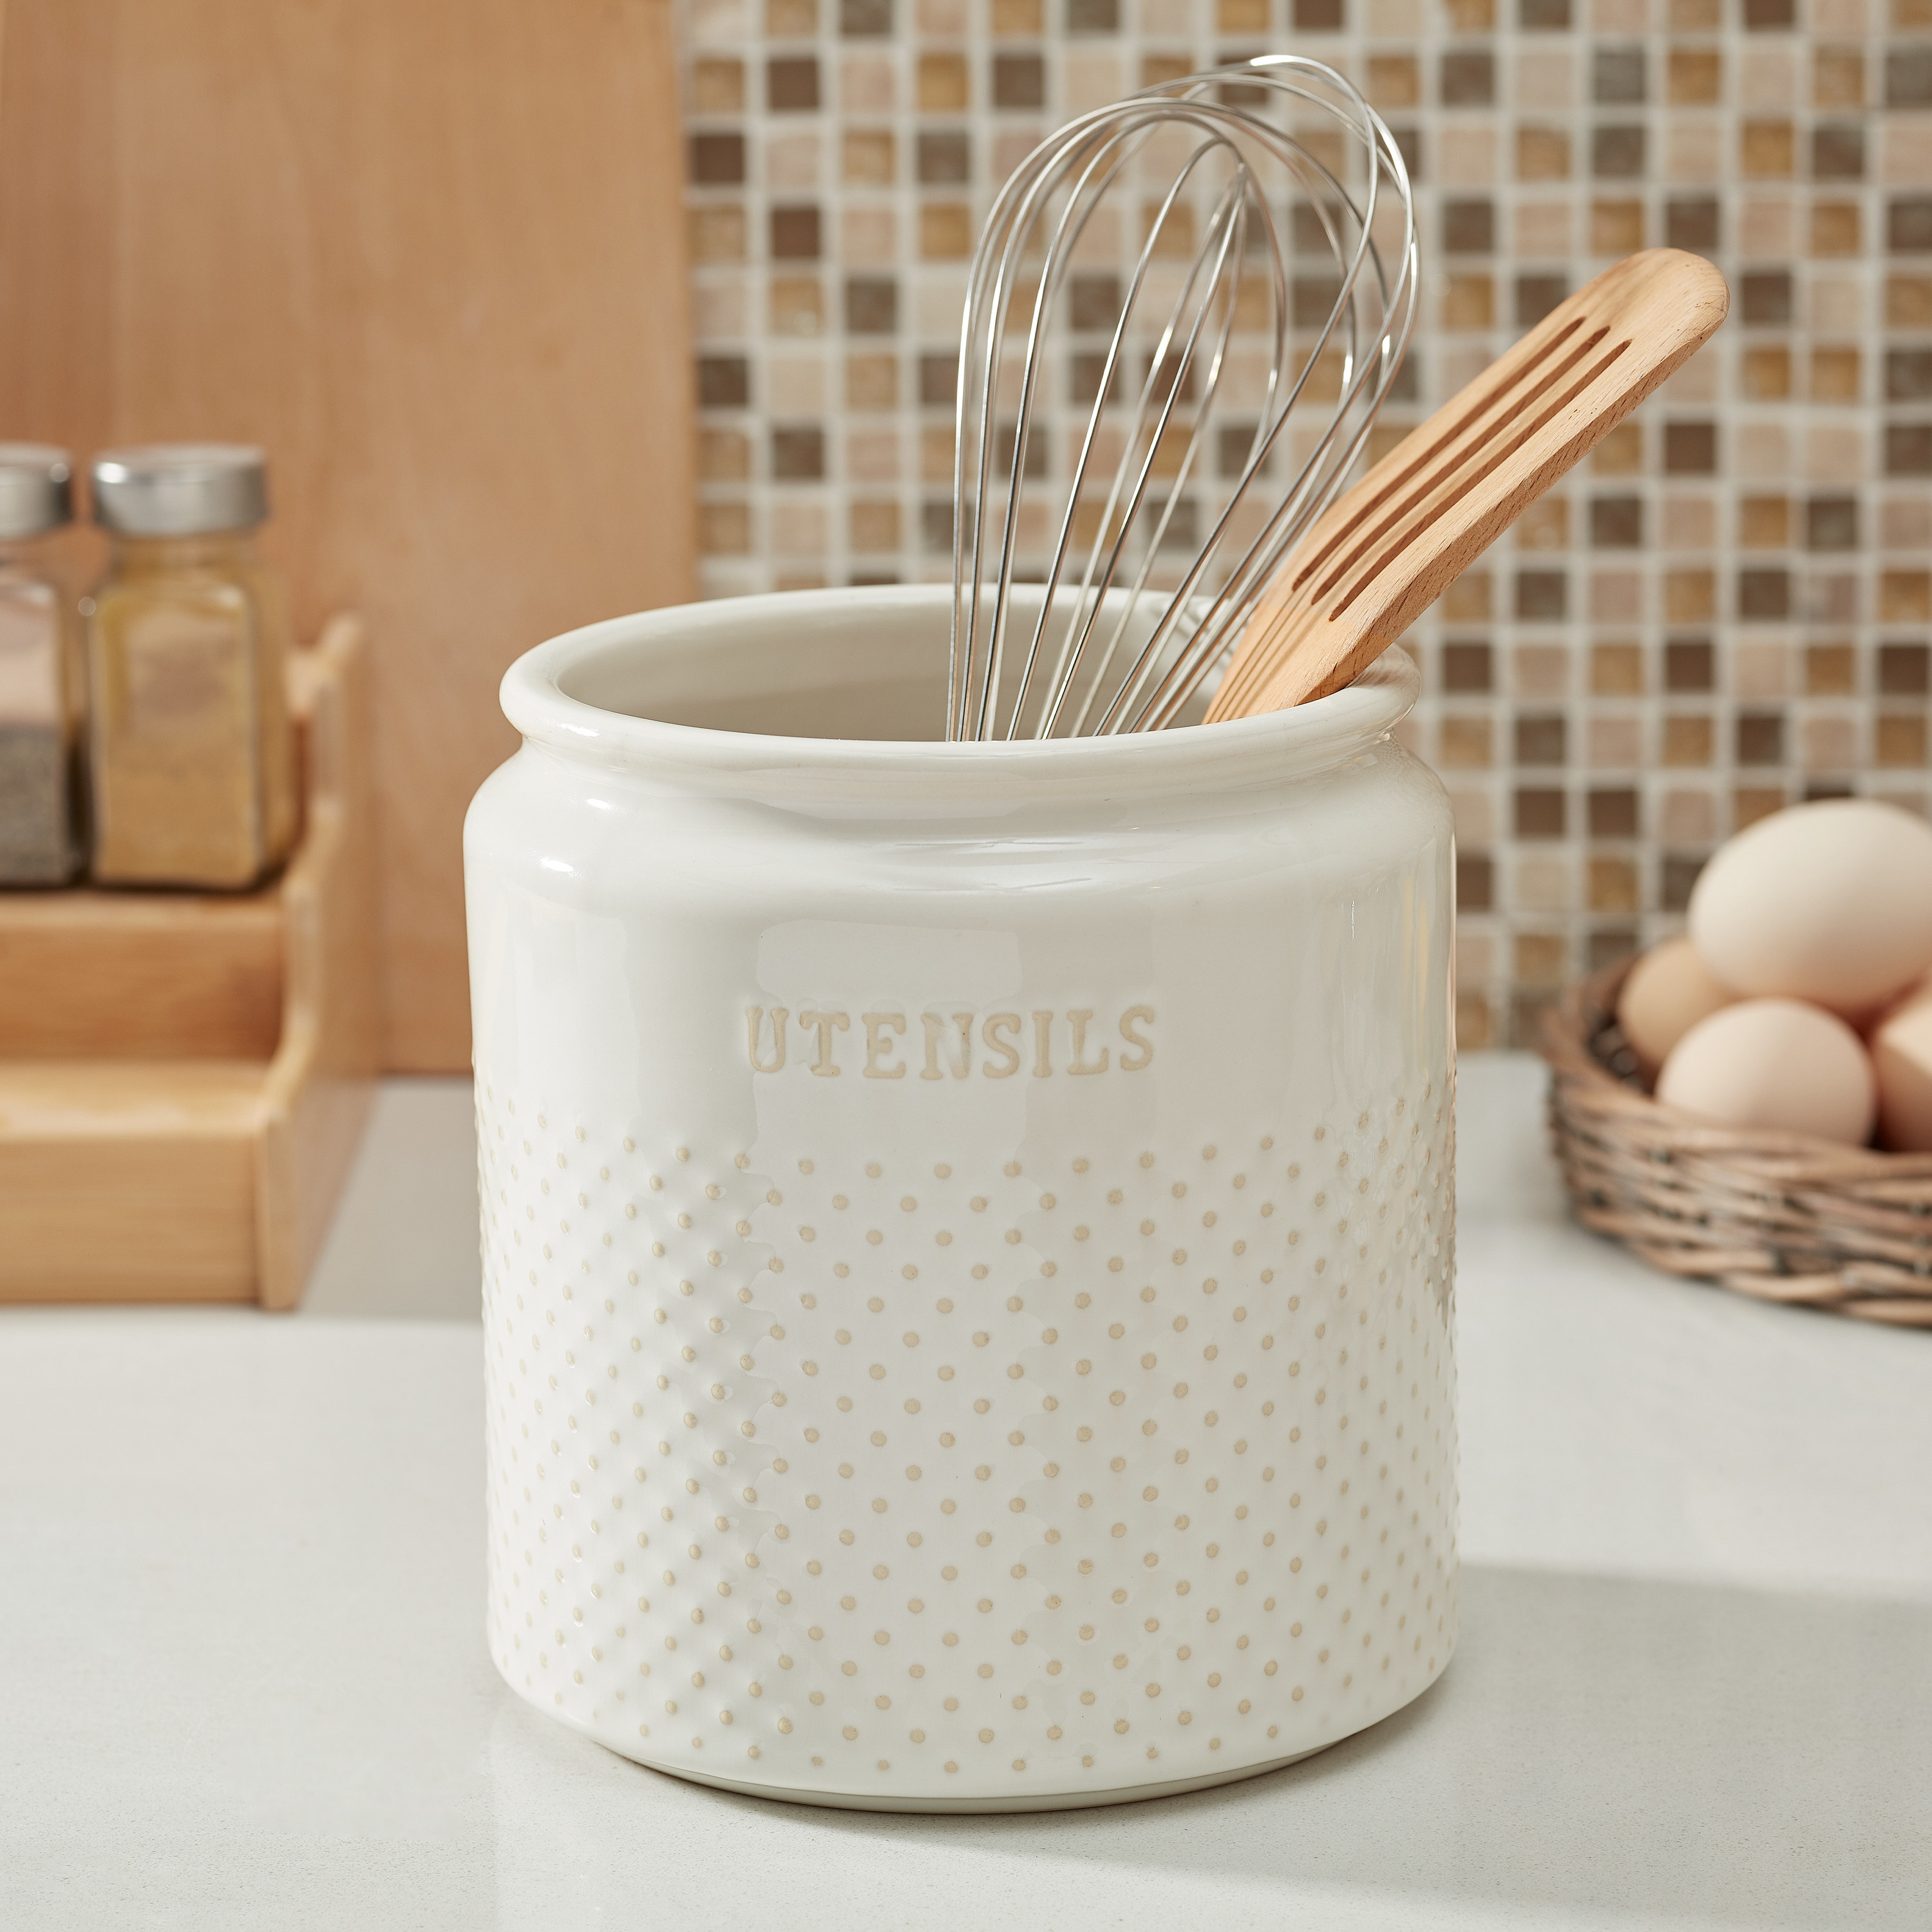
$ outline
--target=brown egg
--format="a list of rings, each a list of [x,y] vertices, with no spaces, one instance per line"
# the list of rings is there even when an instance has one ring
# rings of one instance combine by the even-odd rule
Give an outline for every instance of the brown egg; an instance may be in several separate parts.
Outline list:
[[[1932,1151],[1932,983],[1916,988],[1882,1019],[1871,1036],[1871,1054],[1878,1084],[1880,1136],[1886,1146],[1898,1151]]]
[[[1654,1076],[1674,1046],[1691,1026],[1738,998],[1712,974],[1687,937],[1668,939],[1652,948],[1636,962],[1623,981],[1617,1001],[1616,1017],[1647,1077]]]
[[[1876,1106],[1876,1084],[1870,1059],[1860,1039],[1844,1021],[1816,1006],[1780,997],[1739,1000],[1700,1021],[1682,1036],[1665,1061],[1655,1087],[1658,1099],[1685,1111],[1736,1126],[1784,1130],[1856,1146],[1870,1135]]]
[[[1719,979],[1745,995],[1780,995],[1813,1001],[1850,1018],[1887,1003],[1932,967],[1932,824],[1894,805],[1846,798],[1789,807],[1753,824],[1720,848],[1699,877],[1689,902],[1689,931],[1700,955]]]

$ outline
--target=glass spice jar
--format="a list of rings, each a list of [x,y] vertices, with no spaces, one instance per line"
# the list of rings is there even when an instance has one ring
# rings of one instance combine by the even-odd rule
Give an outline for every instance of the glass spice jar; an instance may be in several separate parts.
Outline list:
[[[94,878],[104,883],[242,889],[255,884],[288,856],[297,827],[292,747],[284,686],[290,631],[280,582],[261,562],[254,534],[268,515],[265,457],[258,448],[226,445],[158,445],[106,452],[90,465],[94,517],[113,538],[106,577],[86,604],[88,674],[93,693],[91,772]]]
[[[0,886],[46,886],[65,883],[79,870],[82,849],[79,742],[85,706],[82,664],[69,598],[51,565],[50,538],[70,520],[70,464],[66,452],[44,445],[0,443]]]

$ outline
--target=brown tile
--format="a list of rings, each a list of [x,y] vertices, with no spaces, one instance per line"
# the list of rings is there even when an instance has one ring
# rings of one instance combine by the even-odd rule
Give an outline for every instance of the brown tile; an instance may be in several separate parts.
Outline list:
[[[1627,788],[1593,790],[1588,796],[1588,820],[1590,837],[1604,839],[1635,839],[1639,835],[1639,796],[1635,790]]]
[[[848,406],[861,410],[888,410],[896,406],[898,394],[898,358],[890,354],[869,352],[848,356],[845,366],[845,393]]]
[[[1518,16],[1520,26],[1528,32],[1560,32],[1570,30],[1573,24],[1570,0],[1519,0]]]
[[[1629,495],[1594,497],[1590,503],[1590,543],[1594,548],[1636,549],[1642,544],[1642,500]]]
[[[1514,318],[1518,328],[1528,328],[1544,318],[1565,298],[1569,292],[1568,279],[1563,274],[1538,273],[1517,276],[1515,283]]]
[[[1792,278],[1789,269],[1746,270],[1737,278],[1739,317],[1747,326],[1789,327],[1792,324],[1794,313]]]
[[[1036,38],[1042,35],[1045,11],[1041,0],[992,0],[992,25],[994,36],[1003,38]]]
[[[1856,647],[1846,643],[1808,645],[1804,654],[1804,688],[1808,695],[1836,696],[1855,694],[1857,688]]]
[[[889,276],[854,276],[846,278],[844,289],[844,325],[848,334],[891,334],[897,328],[898,290],[896,279]]]
[[[1183,79],[1195,70],[1196,62],[1186,54],[1156,52],[1144,55],[1142,62],[1140,85],[1144,88],[1154,86]]]
[[[964,260],[970,257],[976,237],[970,208],[963,203],[927,202],[920,209],[920,254],[921,260],[930,261]]]
[[[1669,0],[1668,16],[1670,29],[1677,33],[1715,32],[1724,23],[1721,0]]]
[[[889,500],[872,501],[854,501],[850,507],[850,544],[854,552],[880,554],[897,551],[901,544],[901,517],[898,503]]]
[[[1692,252],[1713,253],[1719,248],[1721,230],[1720,202],[1714,196],[1673,196],[1666,205],[1665,238],[1668,245]]]
[[[1708,638],[1669,640],[1665,646],[1665,688],[1672,692],[1706,693],[1714,689],[1714,647]]]
[[[1226,34],[1265,34],[1270,26],[1269,0],[1216,0],[1216,18],[1218,30]]]
[[[770,255],[776,260],[818,260],[821,254],[821,212],[816,205],[772,207],[769,214]]]
[[[1646,172],[1647,144],[1646,130],[1641,125],[1615,124],[1598,127],[1592,130],[1591,144],[1591,172],[1594,178],[1624,180],[1640,179]]]
[[[1294,28],[1300,32],[1340,32],[1346,22],[1342,0],[1292,0],[1292,15]]]
[[[968,64],[964,56],[950,53],[929,53],[920,56],[917,65],[917,94],[920,108],[926,112],[957,112],[968,106],[969,100]]]
[[[1573,662],[1572,647],[1566,643],[1517,645],[1512,654],[1512,686],[1516,697],[1526,699],[1558,699],[1568,694]]]
[[[1816,259],[1857,256],[1862,248],[1861,211],[1856,202],[1820,201],[1814,204],[1810,214],[1809,252]]]
[[[1662,762],[1668,767],[1705,767],[1712,764],[1714,743],[1712,720],[1707,716],[1690,714],[1668,715],[1664,720]]]
[[[1420,62],[1414,54],[1372,54],[1367,62],[1367,92],[1372,104],[1381,109],[1413,106],[1420,100]],[[1252,31],[1264,32],[1268,26],[1265,4],[1258,9],[1261,16]]]
[[[1706,860],[1703,855],[1672,853],[1664,854],[1660,869],[1660,910],[1670,913],[1683,912],[1688,907],[1690,892]]]
[[[881,185],[892,184],[896,173],[896,147],[894,135],[890,130],[846,130],[841,136],[842,177],[848,184]]]
[[[923,185],[964,184],[971,178],[970,136],[965,129],[921,129],[916,138],[915,177]]]
[[[1862,357],[1858,348],[1845,346],[1818,346],[1811,351],[1808,396],[1813,402],[1838,403],[1858,400],[1862,387]],[[1887,371],[1888,387],[1894,367],[1888,356]],[[1906,397],[1892,395],[1889,400],[1908,400]]]
[[[1738,573],[1738,615],[1742,620],[1756,622],[1784,621],[1790,614],[1790,573],[1784,568],[1761,567],[1742,568]]]
[[[1786,31],[1796,25],[1796,0],[1744,0],[1744,19],[1748,32]]]
[[[1486,106],[1492,104],[1495,97],[1495,69],[1493,53],[1486,47],[1451,49],[1442,56],[1438,72],[1440,100],[1444,106]]]
[[[1523,126],[1517,130],[1516,141],[1516,176],[1521,181],[1551,181],[1568,179],[1570,171],[1570,147],[1569,134],[1562,129]]]
[[[1557,839],[1565,836],[1567,796],[1562,789],[1553,788],[1519,787],[1513,796],[1514,836],[1522,840]]]
[[[1796,134],[1792,124],[1787,121],[1748,120],[1742,128],[1739,166],[1746,179],[1791,178],[1796,172]]]
[[[1593,200],[1591,210],[1590,251],[1593,255],[1620,257],[1641,249],[1644,245],[1644,209],[1640,200]]]
[[[1810,551],[1850,552],[1859,548],[1858,506],[1856,498],[1846,495],[1822,495],[1812,497],[1807,502],[1805,548]]]
[[[1889,48],[1886,56],[1885,98],[1888,108],[1922,108],[1932,105],[1932,47],[1913,45]]]
[[[1932,195],[1892,196],[1887,202],[1887,248],[1893,254],[1922,254],[1932,251]]]
[[[750,507],[743,502],[700,503],[699,532],[700,551],[705,555],[740,555],[748,554],[751,548]]]
[[[893,20],[893,0],[839,0],[839,32],[843,38],[883,38],[892,33]]]
[[[1722,56],[1718,48],[1708,46],[1676,46],[1669,51],[1666,74],[1666,98],[1672,105],[1696,105],[1714,104],[1721,98]]]
[[[1664,426],[1664,471],[1666,475],[1711,475],[1717,471],[1717,430],[1714,422],[1669,422]]]
[[[746,146],[743,134],[736,132],[699,132],[692,136],[688,146],[688,168],[690,181],[700,186],[728,186],[742,183],[746,177]]]
[[[1514,527],[1517,548],[1532,551],[1557,551],[1569,548],[1569,503],[1562,496],[1546,496],[1526,510]]]
[[[1115,34],[1120,31],[1120,0],[1066,0],[1064,14],[1066,30],[1070,34]],[[1245,6],[1251,9],[1253,0],[1223,0],[1223,4],[1232,4],[1238,12]]]
[[[1886,289],[1886,321],[1888,328],[1918,330],[1932,329],[1932,276],[1894,274],[1887,278]]]
[[[1885,426],[1884,474],[1895,477],[1932,476],[1932,425],[1911,424],[1888,424]]]
[[[1856,108],[1864,105],[1865,52],[1858,46],[1822,45],[1813,49],[1811,104],[1820,109]]]
[[[1875,749],[1877,764],[1887,768],[1924,766],[1927,761],[1927,717],[1923,712],[1880,715],[1876,722]]]
[[[1485,274],[1450,274],[1444,278],[1442,316],[1442,327],[1451,332],[1486,332],[1494,326],[1495,315],[1493,278]]]
[[[1888,570],[1880,574],[1879,620],[1887,623],[1932,621],[1932,574],[1924,571]]]
[[[744,65],[741,60],[722,58],[709,58],[694,60],[692,68],[692,106],[699,114],[736,113],[743,111],[746,96]]]
[[[1892,347],[1886,351],[1885,386],[1886,400],[1892,402],[1922,402],[1932,398],[1932,349]]]
[[[1640,910],[1638,867],[1636,860],[1628,857],[1592,855],[1588,862],[1588,905],[1592,911],[1614,914],[1634,913]]]
[[[1447,254],[1487,254],[1495,251],[1495,204],[1487,198],[1448,200],[1442,206],[1443,251]]]
[[[1598,445],[1591,460],[1593,472],[1604,476],[1641,475],[1644,466],[1644,433],[1642,424],[1628,421],[1611,430]]]
[[[741,204],[706,204],[689,208],[687,221],[689,250],[694,260],[705,262],[745,260],[748,253],[746,212]]]
[[[788,56],[768,58],[766,70],[766,94],[767,109],[773,113],[816,112],[820,104],[819,63],[815,56]]]
[[[1647,98],[1647,72],[1646,50],[1640,44],[1598,46],[1592,54],[1591,91],[1593,100],[1600,104],[1640,104]]]
[[[1471,569],[1450,584],[1443,601],[1444,615],[1449,621],[1468,622],[1488,620],[1492,612],[1492,580],[1486,570]]]
[[[1640,936],[1634,928],[1620,926],[1591,930],[1587,938],[1587,970],[1594,974],[1631,955],[1639,950]]]
[[[1789,801],[1784,788],[1738,788],[1732,794],[1732,825],[1733,832],[1740,831],[1782,809]]]
[[[1495,26],[1495,0],[1447,0],[1446,9],[1451,26],[1458,32],[1472,33],[1490,31]]]
[[[1516,1050],[1533,1051],[1542,1038],[1549,1013],[1557,1004],[1558,993],[1553,987],[1541,992],[1513,990],[1509,1000],[1509,1045]],[[1558,0],[1524,0],[1526,13],[1532,8],[1553,10]],[[1567,24],[1567,0],[1560,0],[1566,10],[1564,23]]]
[[[1568,722],[1562,714],[1534,714],[1517,716],[1514,723],[1514,758],[1517,766],[1564,766],[1568,758]]]
[[[1444,646],[1442,656],[1442,688],[1446,692],[1456,693],[1488,692],[1493,688],[1492,648],[1487,642],[1450,640]]]
[[[1781,712],[1742,712],[1735,719],[1735,757],[1739,766],[1780,766],[1785,762],[1784,718]]]
[[[1568,614],[1568,575],[1562,571],[1525,570],[1516,572],[1514,585],[1514,613],[1519,622],[1561,622]]]
[[[1745,348],[1740,364],[1741,385],[1745,398],[1755,400],[1785,400],[1790,396],[1792,389],[1791,356],[1788,346],[1780,345],[1753,345]]]
[[[1514,976],[1520,986],[1558,986],[1568,976],[1568,948],[1566,937],[1561,934],[1518,933],[1514,941]]]
[[[1630,643],[1600,643],[1592,645],[1590,654],[1590,690],[1597,696],[1632,696],[1641,694],[1644,688],[1643,660],[1641,645]]]
[[[1447,716],[1442,720],[1438,753],[1439,763],[1447,769],[1486,769],[1493,764],[1492,722],[1486,716]]]
[[[816,277],[776,276],[771,279],[769,292],[770,328],[776,334],[816,336],[824,332],[824,300],[823,287]]]
[[[1486,1050],[1496,1043],[1492,1011],[1488,998],[1481,994],[1465,992],[1459,987],[1456,997],[1456,1038],[1458,1052],[1466,1053]],[[1459,0],[1461,5],[1473,4],[1473,0]]]
[[[1818,181],[1856,181],[1865,177],[1865,142],[1863,128],[1856,123],[1820,125],[1813,129],[1810,139],[1811,176]]]
[[[1043,106],[1045,98],[1045,74],[1042,56],[1034,52],[1004,52],[994,54],[992,65],[992,99],[994,107],[1003,110],[1036,110]]]
[[[700,406],[707,409],[746,408],[749,403],[749,370],[748,359],[742,356],[701,356],[697,358],[698,398]]]
[[[928,424],[920,432],[920,474],[922,481],[930,483],[950,483],[954,476],[956,448],[955,433],[951,425]]]
[[[1790,505],[1786,497],[1754,496],[1743,497],[1739,502],[1738,542],[1742,548],[1763,550],[1784,548],[1791,539]]]
[[[1456,861],[1456,888],[1458,910],[1468,914],[1492,910],[1494,900],[1494,868],[1492,859],[1486,854],[1458,850]]]
[[[741,481],[749,478],[751,465],[751,439],[740,431],[705,428],[700,431],[698,468],[700,478],[706,481]]]
[[[765,11],[765,29],[767,38],[776,39],[805,38],[816,34],[818,21],[817,0],[766,0]]]
[[[1886,696],[1923,696],[1932,689],[1932,679],[1928,679],[1928,646],[1922,643],[1883,643],[1878,647],[1878,690]]]

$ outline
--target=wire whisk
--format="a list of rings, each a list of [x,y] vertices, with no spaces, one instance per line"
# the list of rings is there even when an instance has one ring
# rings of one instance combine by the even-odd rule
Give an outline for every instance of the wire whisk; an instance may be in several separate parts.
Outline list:
[[[1265,584],[1347,480],[1400,365],[1415,316],[1418,247],[1405,161],[1388,128],[1347,79],[1315,60],[1272,55],[1157,86],[1076,118],[1043,142],[1005,184],[987,220],[971,265],[961,339],[956,429],[952,625],[946,736],[968,740],[1136,733],[1173,724],[1232,648]],[[1066,480],[1052,482],[1057,442]]]

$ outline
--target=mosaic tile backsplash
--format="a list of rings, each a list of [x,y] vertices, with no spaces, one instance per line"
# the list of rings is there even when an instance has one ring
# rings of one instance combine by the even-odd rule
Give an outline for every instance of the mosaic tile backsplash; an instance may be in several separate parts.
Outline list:
[[[685,77],[706,592],[950,578],[954,357],[968,258],[980,218],[1011,167],[1059,120],[1146,83],[1268,50],[1309,52],[1354,78],[1396,131],[1414,175],[1425,263],[1422,320],[1384,425],[1406,430],[1589,275],[1628,252],[1664,242],[1709,254],[1730,278],[1733,310],[1720,336],[1461,581],[1406,640],[1425,676],[1410,741],[1445,780],[1460,828],[1461,1037],[1466,1047],[1528,1041],[1538,1010],[1567,979],[1676,928],[1700,863],[1728,833],[1790,801],[1858,791],[1927,809],[1932,583],[1932,0],[686,0]],[[1076,402],[1081,345],[1071,340],[1054,366]]]

